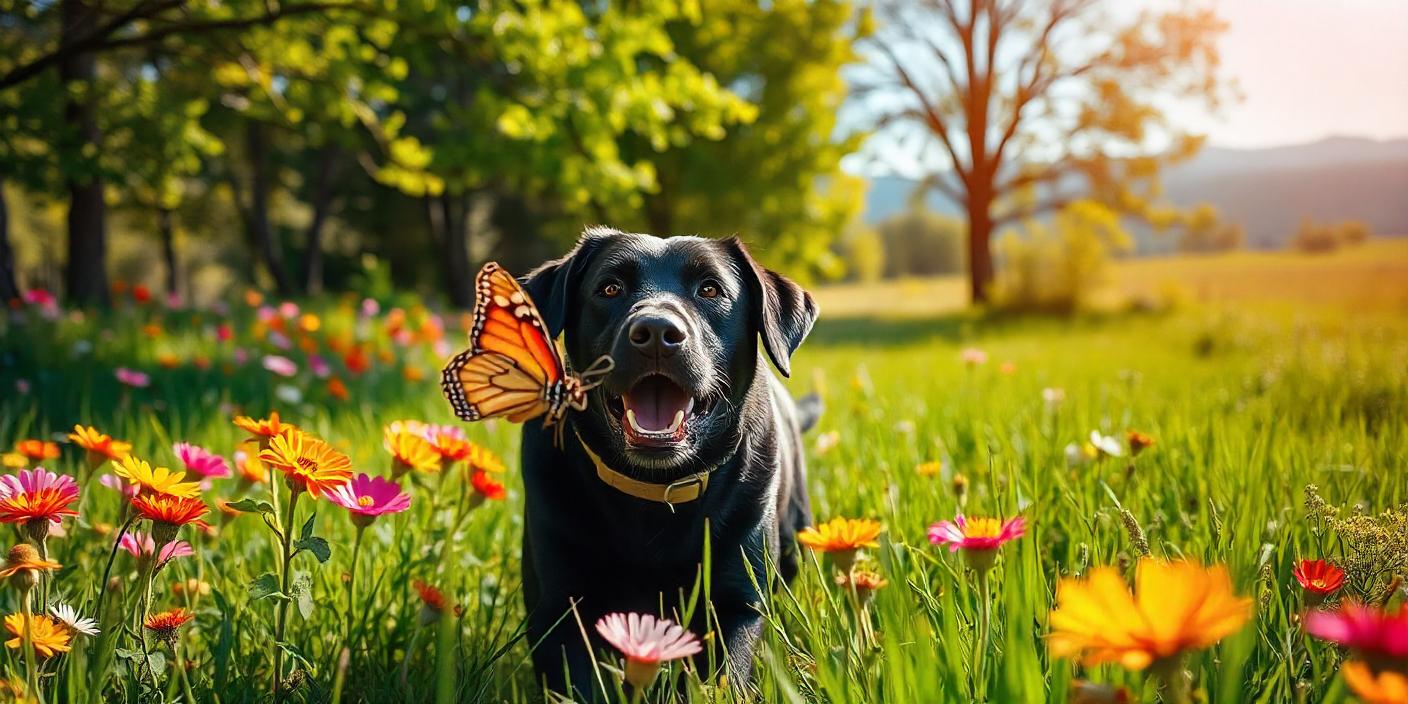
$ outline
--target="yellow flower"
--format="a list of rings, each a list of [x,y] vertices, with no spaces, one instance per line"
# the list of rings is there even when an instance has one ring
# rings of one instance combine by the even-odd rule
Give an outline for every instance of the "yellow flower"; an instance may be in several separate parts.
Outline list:
[[[139,492],[151,492],[185,498],[194,498],[199,496],[200,492],[199,484],[195,482],[182,482],[185,476],[185,472],[173,471],[165,467],[152,467],[145,461],[130,455],[119,461],[113,461],[114,473],[131,484],[139,487]]]
[[[132,447],[129,443],[118,441],[90,426],[74,425],[74,431],[67,436],[77,445],[87,451],[90,463],[95,466],[106,460],[120,461],[130,454]]]
[[[311,497],[316,498],[328,491],[349,481],[353,475],[349,458],[326,442],[296,429],[289,429],[270,440],[269,448],[260,453],[260,461],[268,467],[282,472],[291,484],[308,492]]]
[[[937,461],[929,461],[921,463],[916,466],[916,473],[922,477],[933,477],[939,475],[942,469],[942,463]]]
[[[495,453],[487,448],[474,443],[470,442],[465,457],[468,470],[500,474],[505,472],[506,468],[501,458]]]
[[[56,654],[69,651],[71,635],[67,627],[45,616],[34,615],[27,617],[20,612],[5,616],[4,623],[6,630],[14,637],[4,642],[6,646],[13,649],[22,648],[26,637],[32,642],[35,652],[42,657],[50,657]]]
[[[1391,670],[1382,670],[1376,675],[1371,667],[1363,662],[1353,661],[1344,664],[1341,669],[1341,673],[1346,683],[1359,699],[1366,704],[1402,704],[1408,701],[1408,676]]]
[[[861,548],[871,548],[878,547],[877,538],[882,529],[879,522],[868,519],[837,518],[816,527],[807,527],[798,534],[797,539],[799,543],[816,551],[830,554],[836,567],[846,573],[854,562],[856,552]]]
[[[1138,563],[1133,595],[1115,567],[1095,567],[1086,579],[1062,579],[1057,590],[1057,607],[1050,615],[1050,652],[1057,657],[1080,658],[1088,665],[1116,662],[1129,669],[1140,670],[1156,662],[1175,658],[1186,651],[1206,648],[1240,629],[1250,617],[1251,600],[1236,596],[1225,565],[1206,567],[1190,561],[1166,562],[1145,558]]]
[[[421,435],[394,424],[384,430],[384,447],[392,456],[394,465],[393,473],[398,476],[410,470],[428,473],[432,473],[440,470],[440,455],[432,444]]]
[[[6,469],[23,469],[28,467],[29,461],[25,455],[15,452],[7,452],[0,456],[0,461]]]

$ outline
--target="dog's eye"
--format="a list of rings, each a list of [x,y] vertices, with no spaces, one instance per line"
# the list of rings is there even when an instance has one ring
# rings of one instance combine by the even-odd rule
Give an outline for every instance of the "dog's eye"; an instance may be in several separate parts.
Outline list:
[[[717,298],[721,293],[720,287],[716,282],[710,281],[706,281],[699,287],[698,296],[705,298]]]
[[[613,298],[619,295],[622,291],[622,287],[620,283],[615,281],[607,281],[599,286],[598,291],[598,295],[607,298]]]

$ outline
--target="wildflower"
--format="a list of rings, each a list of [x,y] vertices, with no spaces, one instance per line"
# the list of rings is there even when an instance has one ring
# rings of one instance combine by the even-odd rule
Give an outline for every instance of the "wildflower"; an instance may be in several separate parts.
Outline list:
[[[611,613],[596,621],[595,628],[603,639],[622,652],[626,659],[624,678],[635,690],[644,690],[653,682],[662,663],[696,655],[703,649],[696,635],[668,619],[658,619],[649,614],[627,613]]]
[[[503,474],[506,470],[505,465],[500,457],[495,453],[487,448],[472,442],[467,442],[468,449],[463,458],[466,463],[466,468],[472,472],[482,472],[494,474]]]
[[[951,480],[951,488],[960,506],[965,505],[969,482],[965,475],[961,473],[955,473]]]
[[[119,547],[125,550],[135,557],[140,559],[149,558],[157,552],[154,538],[139,531],[131,531],[124,534],[119,542]],[[190,544],[180,540],[173,540],[163,545],[158,556],[157,564],[158,568],[175,558],[191,556],[194,552]]]
[[[815,442],[815,451],[816,455],[820,456],[825,454],[836,447],[840,444],[841,437],[839,431],[831,431],[817,435]]]
[[[15,446],[15,452],[23,456],[31,462],[40,462],[59,458],[61,450],[55,442],[33,439],[19,440]]]
[[[150,288],[142,284],[137,284],[132,287],[131,291],[133,300],[137,303],[142,304],[148,303],[152,298]]]
[[[288,384],[277,384],[274,389],[274,396],[283,403],[289,405],[296,405],[302,402],[302,390],[296,386]]]
[[[1293,575],[1302,588],[1306,592],[1307,600],[1313,608],[1323,602],[1326,597],[1340,589],[1345,580],[1345,573],[1337,567],[1323,560],[1302,560],[1293,570]]]
[[[0,454],[0,461],[6,469],[23,469],[29,466],[30,463],[27,457],[22,454],[11,452]]]
[[[1143,558],[1150,554],[1150,547],[1146,536],[1136,517],[1128,509],[1121,507],[1119,511],[1121,522],[1130,538],[1131,544],[1137,554]]]
[[[1129,704],[1132,700],[1130,694],[1126,689],[1109,685],[1094,683],[1082,680],[1072,682],[1069,702],[1073,704]]]
[[[1344,664],[1340,671],[1346,684],[1364,704],[1402,704],[1408,701],[1408,675],[1391,669],[1382,669],[1376,673],[1371,666],[1362,662],[1352,661]]]
[[[434,432],[429,429],[435,426],[428,426],[426,438],[432,448],[438,455],[441,469],[468,458],[474,446],[464,438],[445,433]]]
[[[56,603],[49,606],[49,611],[54,619],[73,632],[88,636],[97,636],[100,632],[96,619],[82,617],[77,610],[68,604]]]
[[[124,480],[112,474],[104,474],[98,477],[99,484],[110,489],[123,493],[125,497],[129,499],[135,496],[140,491],[140,486],[127,484]]]
[[[23,470],[17,475],[6,475],[0,478],[0,523],[25,523],[35,541],[46,537],[51,523],[58,524],[64,516],[77,516],[78,512],[70,507],[79,498],[79,488],[71,477],[53,473],[41,467],[30,470]]]
[[[1154,438],[1146,434],[1136,430],[1128,430],[1126,436],[1131,456],[1137,456],[1143,451],[1155,445],[1156,442]]]
[[[835,565],[843,572],[848,572],[854,562],[856,552],[861,548],[878,548],[878,536],[882,529],[879,522],[868,519],[835,518],[829,522],[813,527],[804,528],[797,536],[798,542],[816,551],[830,554]]]
[[[1305,616],[1304,625],[1307,633],[1320,639],[1333,642],[1349,649],[1361,658],[1373,661],[1402,661],[1408,657],[1408,609],[1400,609],[1392,614],[1380,609],[1357,603],[1344,603],[1337,611],[1315,611]]]
[[[983,573],[990,569],[996,557],[996,550],[1006,543],[1021,537],[1025,530],[1025,519],[1020,516],[1004,521],[996,518],[978,518],[968,519],[960,512],[953,521],[943,520],[931,525],[928,532],[929,541],[936,545],[947,544],[952,552],[964,551],[964,556],[968,563],[976,572]]]
[[[867,603],[876,591],[888,585],[888,581],[876,572],[858,569],[849,572],[836,575],[835,580],[837,586],[848,589],[854,589],[857,597],[862,604]]]
[[[440,456],[432,444],[420,433],[413,432],[403,427],[397,429],[395,422],[384,430],[384,447],[391,454],[393,461],[392,476],[399,477],[411,470],[425,473],[436,472],[440,467]]]
[[[1015,374],[1017,368],[1015,363],[1010,361],[1005,361],[1000,364],[999,370],[1001,374],[1009,376]]]
[[[129,387],[138,388],[145,388],[149,386],[151,382],[150,376],[142,372],[123,367],[119,367],[113,371],[116,378],[120,383]]]
[[[340,401],[347,401],[350,397],[350,393],[346,385],[340,378],[332,377],[327,381],[327,391],[330,396]]]
[[[322,356],[315,354],[310,354],[308,361],[310,370],[314,376],[320,379],[324,379],[329,377],[331,373],[331,367],[328,363]]]
[[[231,475],[231,467],[225,458],[202,447],[183,442],[173,444],[173,451],[189,471],[208,479],[227,477]]]
[[[1096,447],[1089,442],[1081,443],[1072,442],[1066,446],[1064,452],[1067,465],[1071,467],[1083,466],[1098,457],[1098,451]]]
[[[1112,436],[1103,435],[1097,430],[1091,430],[1089,444],[1094,447],[1100,457],[1108,456],[1113,457],[1122,457],[1124,451],[1123,446],[1118,440]]]
[[[1066,400],[1066,394],[1063,388],[1055,387],[1044,387],[1041,392],[1042,399],[1047,407],[1053,410],[1061,405]]]
[[[119,462],[131,452],[132,446],[128,443],[116,440],[90,426],[75,425],[73,432],[68,435],[69,439],[86,451],[90,468],[95,468],[110,460]]]
[[[420,579],[414,579],[412,585],[423,602],[420,616],[423,623],[428,623],[437,619],[441,614],[452,610],[456,617],[460,616],[462,612],[461,606],[453,605],[440,589]]]
[[[201,596],[210,596],[212,589],[209,583],[195,578],[189,578],[183,581],[176,581],[172,583],[171,588],[172,594],[177,596],[186,595],[193,599]]]
[[[262,358],[261,363],[265,369],[281,377],[291,377],[297,374],[298,368],[296,363],[286,357],[278,355],[267,355]]]
[[[25,640],[30,640],[36,654],[42,657],[51,657],[58,653],[65,653],[70,651],[71,634],[68,628],[44,615],[27,615],[20,613],[5,615],[4,624],[7,631],[14,637],[6,641],[5,645],[12,649],[22,649]]]
[[[330,491],[328,495],[329,500],[349,510],[355,523],[360,526],[369,525],[377,516],[404,511],[410,506],[411,496],[400,489],[399,485],[382,477],[371,477],[364,473],[358,475],[347,483]]]
[[[503,484],[497,482],[485,471],[476,471],[471,474],[471,485],[475,493],[471,498],[471,505],[477,506],[483,503],[486,499],[498,501],[507,498],[506,489]]]
[[[281,422],[278,411],[272,411],[267,418],[258,420],[245,416],[238,416],[233,419],[233,423],[238,427],[244,430],[260,443],[261,449],[266,448],[270,440],[295,426]]]
[[[238,449],[234,454],[236,466],[240,474],[241,479],[252,484],[268,482],[268,470],[259,459],[257,453]]]
[[[1097,567],[1084,579],[1062,579],[1057,588],[1057,607],[1050,615],[1050,650],[1055,657],[1080,657],[1088,666],[1113,661],[1129,669],[1139,670],[1156,663],[1176,662],[1185,651],[1206,648],[1241,628],[1248,619],[1252,600],[1236,596],[1225,566],[1206,567],[1192,562],[1164,562],[1145,558],[1138,563],[1133,594],[1115,567]]]
[[[26,592],[36,584],[41,571],[54,571],[62,566],[58,563],[42,558],[37,549],[28,543],[15,544],[10,550],[0,570],[0,578],[9,578],[14,586],[22,592]]]
[[[296,429],[289,429],[271,440],[269,447],[261,452],[260,460],[272,469],[282,472],[289,483],[296,491],[307,491],[311,497],[316,498],[351,479],[352,472],[349,458],[326,442]]]
[[[144,627],[160,640],[164,642],[170,647],[174,646],[179,629],[194,618],[194,614],[182,608],[175,608],[149,615],[143,623]]]
[[[938,476],[942,470],[942,463],[937,461],[927,461],[917,465],[915,470],[918,475],[922,477],[931,477]]]
[[[198,483],[181,481],[185,478],[185,472],[175,472],[165,467],[153,467],[145,461],[130,455],[119,462],[113,461],[114,474],[137,487],[139,494],[154,493],[186,498],[199,496],[200,490]]]
[[[152,539],[163,547],[174,540],[180,527],[193,523],[203,525],[201,518],[208,510],[205,504],[197,498],[181,497],[162,494],[144,494],[132,498],[131,504],[141,518],[150,520],[152,524]]]
[[[960,358],[962,362],[970,367],[981,365],[986,363],[988,359],[987,353],[981,349],[974,347],[968,347],[960,351]]]

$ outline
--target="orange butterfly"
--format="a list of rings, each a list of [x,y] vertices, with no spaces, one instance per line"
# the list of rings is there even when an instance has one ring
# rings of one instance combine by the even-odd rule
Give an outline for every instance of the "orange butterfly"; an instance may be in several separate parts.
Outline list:
[[[601,382],[615,365],[609,356],[600,357],[580,376],[567,372],[557,347],[533,301],[514,278],[494,261],[484,264],[476,279],[476,302],[469,348],[453,358],[442,371],[442,389],[458,417],[468,422],[501,416],[516,424],[546,414],[545,425],[556,426],[555,440],[560,444],[563,431],[563,421],[569,408],[581,411],[587,407],[587,392]]]

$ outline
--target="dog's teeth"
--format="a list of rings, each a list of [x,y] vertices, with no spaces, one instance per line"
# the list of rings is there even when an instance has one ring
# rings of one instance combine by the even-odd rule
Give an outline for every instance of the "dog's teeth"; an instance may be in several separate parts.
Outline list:
[[[631,428],[638,433],[645,432],[638,424],[633,409],[626,409],[626,418]]]
[[[682,410],[678,410],[671,425],[665,432],[672,435],[679,429],[683,422],[685,417],[685,412]]]

